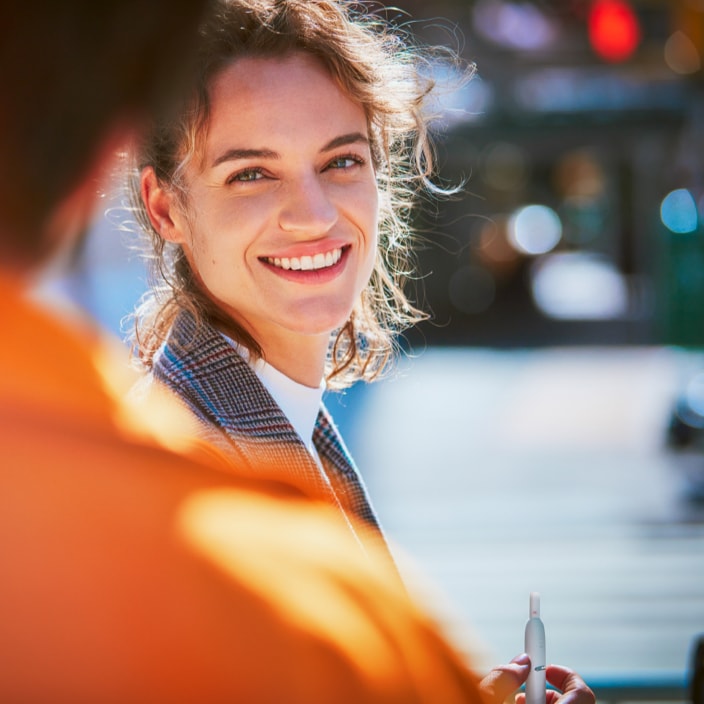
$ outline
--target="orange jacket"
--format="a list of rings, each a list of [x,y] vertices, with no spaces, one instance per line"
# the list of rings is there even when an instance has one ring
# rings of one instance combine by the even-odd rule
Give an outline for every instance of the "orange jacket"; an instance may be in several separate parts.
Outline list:
[[[11,282],[0,280],[0,463],[0,700],[4,702],[198,702],[347,703],[480,702],[475,678],[427,615],[409,600],[385,559],[357,550],[355,540],[334,509],[281,484],[241,478],[218,466],[217,457],[206,448],[185,445],[170,408],[152,409],[146,418],[117,399],[100,372],[101,346],[26,302]],[[146,427],[154,426],[155,417],[173,425],[157,439]],[[179,455],[164,445],[179,444]]]

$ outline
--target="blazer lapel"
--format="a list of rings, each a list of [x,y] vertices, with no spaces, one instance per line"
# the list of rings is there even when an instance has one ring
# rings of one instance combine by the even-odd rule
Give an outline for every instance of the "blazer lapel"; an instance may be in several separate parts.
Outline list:
[[[326,471],[322,472],[277,404],[246,362],[217,330],[205,323],[197,324],[190,313],[182,312],[177,318],[165,344],[154,359],[153,376],[175,390],[201,421],[208,439],[228,452],[235,452],[239,464],[245,462],[249,473],[260,476],[263,468],[276,468],[276,476],[296,485],[310,493],[324,496],[341,508],[351,510],[376,527],[377,523],[354,464],[326,410],[321,408],[314,433],[314,441]]]
[[[326,471],[338,494],[342,494],[341,500],[357,515],[378,529],[380,529],[377,518],[374,512],[361,476],[334,423],[328,411],[323,404],[319,412],[313,436],[313,442],[325,467]]]
[[[330,488],[295,431],[271,396],[245,361],[218,331],[206,323],[197,324],[190,313],[182,312],[177,318],[166,342],[155,359],[152,372],[154,377],[174,389],[203,423],[205,428],[211,428],[207,438],[229,451],[236,450],[239,460],[244,460],[253,474],[259,475],[263,468],[276,468],[278,476],[314,493],[330,495]]]

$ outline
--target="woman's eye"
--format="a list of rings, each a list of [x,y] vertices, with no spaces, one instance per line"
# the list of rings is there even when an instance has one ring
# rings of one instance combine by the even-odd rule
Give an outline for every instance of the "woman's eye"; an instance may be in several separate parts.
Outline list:
[[[228,179],[228,183],[237,182],[251,182],[259,180],[263,177],[263,172],[259,169],[246,169],[235,174]]]
[[[347,169],[352,167],[363,163],[363,160],[358,157],[350,155],[345,156],[341,156],[334,159],[329,163],[328,168],[337,169]]]

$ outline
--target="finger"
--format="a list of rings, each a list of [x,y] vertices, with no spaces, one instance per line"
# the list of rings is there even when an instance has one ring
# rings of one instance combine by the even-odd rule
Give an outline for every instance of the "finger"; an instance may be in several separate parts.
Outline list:
[[[510,663],[495,668],[481,681],[480,685],[485,701],[489,704],[499,704],[516,691],[527,679],[530,669],[530,660],[526,654],[522,654],[513,659]]]
[[[546,680],[563,693],[560,696],[559,692],[548,691],[546,698],[546,704],[590,704],[595,704],[596,700],[595,695],[580,676],[571,669],[555,665],[549,665],[546,669]]]
[[[563,696],[561,692],[551,689],[546,690],[546,704],[558,704],[558,702],[562,704],[562,700],[560,698]]]

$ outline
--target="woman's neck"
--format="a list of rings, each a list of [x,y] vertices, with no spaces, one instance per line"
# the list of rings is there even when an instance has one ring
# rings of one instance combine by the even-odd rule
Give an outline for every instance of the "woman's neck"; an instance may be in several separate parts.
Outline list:
[[[323,379],[328,345],[327,340],[321,340],[316,337],[311,336],[295,343],[262,345],[265,361],[279,371],[291,379],[299,383],[312,388],[318,387]]]
[[[248,336],[260,347],[264,361],[297,383],[313,388],[319,387],[324,376],[325,367],[330,339],[330,333],[311,334],[305,335],[274,325],[261,329],[252,329],[243,322],[227,315],[222,319],[214,321],[216,327],[232,339],[247,347],[247,341],[242,339],[241,331],[245,330]]]

